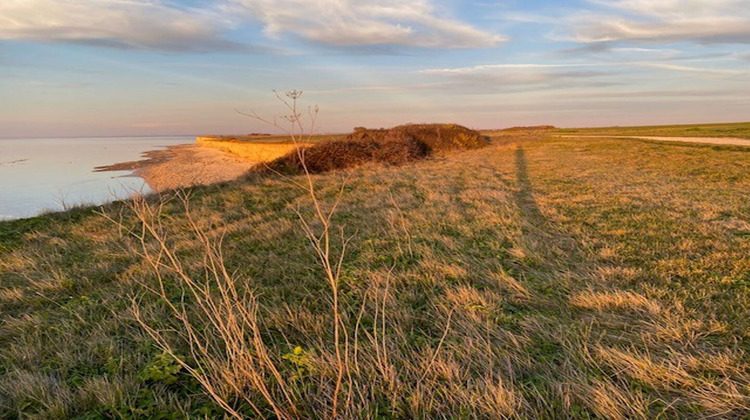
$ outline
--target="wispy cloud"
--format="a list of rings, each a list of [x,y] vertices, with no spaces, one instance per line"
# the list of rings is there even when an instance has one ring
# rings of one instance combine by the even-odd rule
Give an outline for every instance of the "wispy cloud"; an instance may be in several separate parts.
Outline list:
[[[716,62],[724,60],[735,59],[739,55],[725,52],[705,52],[697,53],[691,50],[685,51],[675,48],[644,48],[640,46],[636,47],[618,47],[617,44],[608,42],[596,42],[598,43],[585,44],[572,48],[567,48],[559,51],[552,56],[555,58],[566,58],[579,60],[584,57],[594,60],[599,60],[603,63],[610,62],[637,61],[642,60],[666,62],[693,61],[709,61]]]
[[[434,76],[451,80],[458,80],[478,85],[493,86],[501,85],[510,86],[534,86],[538,85],[549,88],[579,86],[598,86],[618,84],[615,78],[622,74],[624,68],[631,68],[653,69],[677,73],[687,73],[731,79],[750,75],[750,71],[746,70],[707,67],[642,60],[619,60],[621,61],[543,64],[545,63],[488,64],[465,67],[426,69],[419,71],[420,74]]]
[[[643,42],[671,42],[690,41],[707,44],[714,43],[750,43],[750,2],[742,0],[590,0],[591,3],[604,8],[604,12],[588,12],[578,13],[568,18],[569,40],[586,43],[624,41]]]
[[[736,97],[750,94],[750,90],[739,91],[737,90],[705,90],[681,89],[679,90],[635,90],[599,92],[596,96],[599,98],[658,98],[664,99],[675,98],[701,98]],[[580,98],[584,99],[592,97],[588,91],[583,93],[567,93],[566,98]]]
[[[206,10],[192,9],[179,9],[160,0],[3,0],[0,4],[0,39],[71,43],[116,48],[132,48],[168,51],[182,51],[239,50],[252,48],[220,38],[221,18]]]
[[[615,81],[602,79],[604,77],[614,75],[615,71],[596,64],[490,64],[468,67],[430,69],[420,70],[420,74],[438,77],[454,81],[461,85],[481,87],[494,91],[532,88],[538,90],[578,86],[602,86],[615,84]]]
[[[502,36],[485,31],[440,13],[430,0],[415,0],[411,1],[387,0],[376,2],[364,0],[230,0],[226,9],[253,18],[260,22],[268,36],[277,37],[285,33],[292,34],[307,40],[326,45],[339,46],[396,45],[402,46],[436,48],[465,48],[494,46],[504,40]]]
[[[247,24],[261,24],[268,38],[275,39],[284,34],[291,34],[304,40],[327,46],[373,48],[381,46],[400,46],[434,48],[470,48],[495,46],[505,38],[452,18],[429,0],[400,1],[386,0],[377,3],[364,0],[208,0],[200,7],[180,7],[170,0],[1,0],[0,5],[0,39],[71,43],[113,48],[132,48],[179,52],[184,51],[240,50],[269,53],[270,49],[229,41],[222,34]]]
[[[750,70],[727,69],[698,67],[664,63],[642,62],[636,62],[631,64],[636,66],[653,68],[683,72],[698,73],[719,75],[726,76],[735,76],[750,75]]]
[[[131,127],[138,128],[155,128],[176,127],[183,127],[187,124],[180,122],[138,122],[130,124]]]

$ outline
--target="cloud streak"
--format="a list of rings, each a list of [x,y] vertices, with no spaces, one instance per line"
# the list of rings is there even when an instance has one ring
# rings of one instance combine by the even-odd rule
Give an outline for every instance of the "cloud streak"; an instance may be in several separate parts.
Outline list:
[[[3,0],[0,4],[0,39],[67,43],[126,49],[143,49],[178,52],[196,52],[220,50],[247,50],[252,48],[220,38],[221,19],[205,10],[173,8],[158,0]]]
[[[750,0],[593,0],[590,2],[604,8],[605,12],[591,12],[579,13],[568,18],[569,40],[586,43],[625,41],[657,43],[689,41],[705,44],[736,43],[743,44],[750,43]]]
[[[363,0],[207,0],[202,8],[180,7],[166,0],[3,0],[0,4],[0,40],[19,40],[43,42],[57,42],[126,49],[145,49],[176,52],[200,52],[220,50],[241,50],[255,52],[268,52],[261,48],[227,40],[221,35],[249,23],[260,24],[268,39],[277,39],[286,34],[291,34],[303,40],[334,47],[366,47],[389,46],[439,48],[468,48],[491,47],[503,41],[503,37],[480,29],[440,13],[430,0],[416,0],[408,2],[385,0],[377,3]]]
[[[227,9],[259,21],[269,37],[275,38],[285,34],[293,34],[303,39],[325,45],[343,47],[352,46],[391,45],[413,47],[440,48],[467,48],[490,47],[504,41],[502,37],[440,14],[429,0],[415,0],[407,2],[392,0],[374,2],[367,0],[230,0]]]
[[[430,76],[474,86],[501,87],[510,88],[515,87],[541,89],[579,87],[599,87],[616,85],[624,83],[622,76],[633,72],[624,71],[625,68],[638,69],[651,69],[678,74],[681,73],[730,80],[744,79],[750,76],[750,71],[735,69],[700,67],[681,64],[636,60],[621,60],[608,62],[561,63],[546,64],[530,63],[504,64],[488,64],[466,67],[423,69],[418,74]]]
[[[617,74],[612,70],[596,64],[492,64],[467,67],[432,69],[420,70],[420,74],[439,78],[451,81],[455,87],[460,87],[484,90],[488,92],[525,90],[532,89],[536,91],[554,89],[576,87],[600,87],[614,85],[618,82],[607,77]]]

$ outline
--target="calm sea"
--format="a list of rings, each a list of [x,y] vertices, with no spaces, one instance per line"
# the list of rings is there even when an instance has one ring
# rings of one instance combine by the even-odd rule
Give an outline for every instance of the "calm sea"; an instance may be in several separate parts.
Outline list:
[[[93,167],[140,159],[143,152],[174,145],[194,143],[195,137],[144,137],[0,139],[0,220],[30,217],[48,211],[56,211],[82,204],[100,204],[117,199],[126,198],[136,192],[146,193],[150,191],[141,178],[132,175],[131,171],[103,172],[93,172]]]

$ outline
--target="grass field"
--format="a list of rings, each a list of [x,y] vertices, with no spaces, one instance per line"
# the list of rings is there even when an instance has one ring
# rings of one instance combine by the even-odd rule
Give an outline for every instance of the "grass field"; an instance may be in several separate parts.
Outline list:
[[[318,230],[309,198],[297,185],[305,178],[253,177],[243,181],[193,189],[188,211],[179,199],[164,204],[157,228],[191,280],[214,286],[204,241],[191,234],[190,220],[212,243],[223,236],[222,256],[229,278],[254,294],[258,328],[246,331],[252,356],[267,354],[260,383],[247,382],[244,399],[228,388],[221,393],[235,411],[252,419],[255,405],[271,419],[275,413],[263,389],[288,417],[320,418],[332,415],[331,401],[338,398],[340,418],[569,418],[573,419],[748,418],[750,406],[750,149],[597,138],[557,138],[545,133],[492,133],[492,144],[484,149],[451,153],[401,167],[367,165],[346,173],[326,173],[312,178],[324,202],[330,204],[343,191],[332,225],[351,238],[343,258],[338,297],[345,348],[336,347],[331,309],[332,292],[296,213]],[[192,375],[161,348],[134,317],[133,298],[143,320],[174,345],[176,353],[193,366],[212,366],[195,354],[168,303],[144,289],[163,278],[169,303],[184,307],[200,333],[212,335],[216,329],[200,311],[179,275],[163,267],[155,269],[141,254],[154,251],[154,241],[138,242],[143,226],[126,206],[116,203],[101,210],[87,209],[0,224],[0,418],[155,418],[220,417],[225,412]],[[561,130],[552,132],[673,135],[748,136],[750,124],[686,128]],[[239,375],[230,363],[238,357],[229,346],[215,349],[229,379]],[[333,234],[331,251],[337,259],[342,241]],[[343,386],[337,387],[338,368],[344,365]]]
[[[687,137],[721,137],[750,138],[750,122],[744,123],[702,124],[659,126],[623,127],[572,128],[566,129],[556,129],[555,132],[559,134],[602,135],[635,136],[641,135],[646,136]]]

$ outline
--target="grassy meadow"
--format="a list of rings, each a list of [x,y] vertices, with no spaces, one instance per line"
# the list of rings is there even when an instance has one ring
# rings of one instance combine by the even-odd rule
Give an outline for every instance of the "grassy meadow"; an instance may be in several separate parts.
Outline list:
[[[124,203],[0,223],[0,418],[264,418],[495,419],[499,418],[640,419],[748,418],[750,405],[750,152],[747,148],[661,143],[624,139],[554,137],[559,133],[589,133],[750,137],[750,124],[693,127],[491,132],[491,143],[483,149],[451,152],[401,166],[368,165],[311,176],[325,214],[339,200],[331,218],[327,246],[337,282],[332,288],[328,271],[304,230],[322,235],[324,225],[304,188],[307,178],[249,175],[246,180],[191,189],[188,200],[152,198],[131,208]]]
[[[585,128],[558,129],[554,131],[561,134],[598,135],[639,136],[689,137],[719,137],[750,138],[750,122],[740,123],[700,124],[682,125],[656,126],[624,127],[607,127]]]

